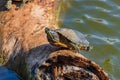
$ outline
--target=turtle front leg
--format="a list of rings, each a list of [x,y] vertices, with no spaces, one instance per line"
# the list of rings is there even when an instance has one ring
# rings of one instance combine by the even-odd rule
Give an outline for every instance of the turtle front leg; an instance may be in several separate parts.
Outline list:
[[[5,6],[7,9],[8,10],[10,10],[12,6],[12,0],[8,0]]]
[[[79,48],[75,45],[76,44],[70,43],[72,47],[73,51],[77,53],[77,52],[80,53],[80,52]]]

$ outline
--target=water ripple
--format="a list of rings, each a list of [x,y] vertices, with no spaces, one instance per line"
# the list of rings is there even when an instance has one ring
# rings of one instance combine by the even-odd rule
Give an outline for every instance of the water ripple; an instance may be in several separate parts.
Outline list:
[[[84,16],[88,19],[95,22],[100,23],[107,25],[109,24],[110,26],[110,23],[107,23],[109,22],[104,19],[99,18],[95,18],[86,14]]]
[[[109,1],[106,0],[106,2],[104,2],[113,8],[116,9],[120,9],[120,5],[119,5],[113,1],[109,0]]]
[[[113,16],[117,18],[120,18],[120,14],[110,14]]]
[[[104,12],[110,13],[112,11],[101,7],[97,7],[97,6],[94,8]]]
[[[112,45],[116,43],[120,42],[120,39],[115,38],[113,39],[114,38],[103,37],[95,35],[89,35],[90,37],[98,39],[106,42],[107,43]]]
[[[108,0],[97,0],[100,1],[106,2]]]
[[[80,23],[84,23],[84,20],[80,19],[74,19],[73,21]]]

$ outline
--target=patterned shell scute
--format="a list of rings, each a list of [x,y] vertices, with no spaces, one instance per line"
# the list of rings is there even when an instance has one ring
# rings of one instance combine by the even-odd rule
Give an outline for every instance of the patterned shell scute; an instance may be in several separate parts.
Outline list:
[[[60,29],[57,29],[56,31],[71,41],[76,44],[85,45],[85,46],[89,46],[89,42],[88,42],[83,34],[78,31],[70,29],[64,28]]]

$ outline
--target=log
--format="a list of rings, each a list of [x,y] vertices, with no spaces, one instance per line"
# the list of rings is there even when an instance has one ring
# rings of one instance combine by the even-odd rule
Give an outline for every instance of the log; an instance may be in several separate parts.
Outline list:
[[[0,28],[1,36],[0,41],[2,46],[0,48],[1,53],[0,58],[0,63],[13,70],[18,74],[25,80],[79,80],[110,80],[107,74],[108,73],[105,73],[103,69],[98,66],[97,64],[92,61],[91,61],[80,54],[69,50],[61,50],[57,47],[50,45],[47,39],[44,29],[47,27],[54,29],[58,28],[58,24],[59,8],[62,1],[58,0],[34,0],[34,1],[26,3],[26,5],[20,9],[19,10],[15,10],[17,2],[16,4],[12,4],[12,8],[8,11],[4,10],[0,13]]]

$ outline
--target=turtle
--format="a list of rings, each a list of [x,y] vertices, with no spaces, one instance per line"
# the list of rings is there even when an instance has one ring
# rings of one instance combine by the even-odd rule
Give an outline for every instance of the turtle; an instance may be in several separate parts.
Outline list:
[[[59,47],[68,49],[73,50],[76,52],[80,52],[82,50],[86,51],[90,51],[91,47],[89,44],[88,40],[84,37],[86,36],[80,32],[79,31],[67,28],[61,28],[53,30],[54,29],[50,29],[46,27],[45,30],[45,32],[47,35],[48,42],[52,45],[57,46]]]
[[[7,2],[5,6],[7,9],[8,10],[10,10],[13,2],[21,2],[21,4],[15,9],[18,9],[24,6],[26,2],[29,2],[27,1],[31,2],[33,0],[7,0]]]

